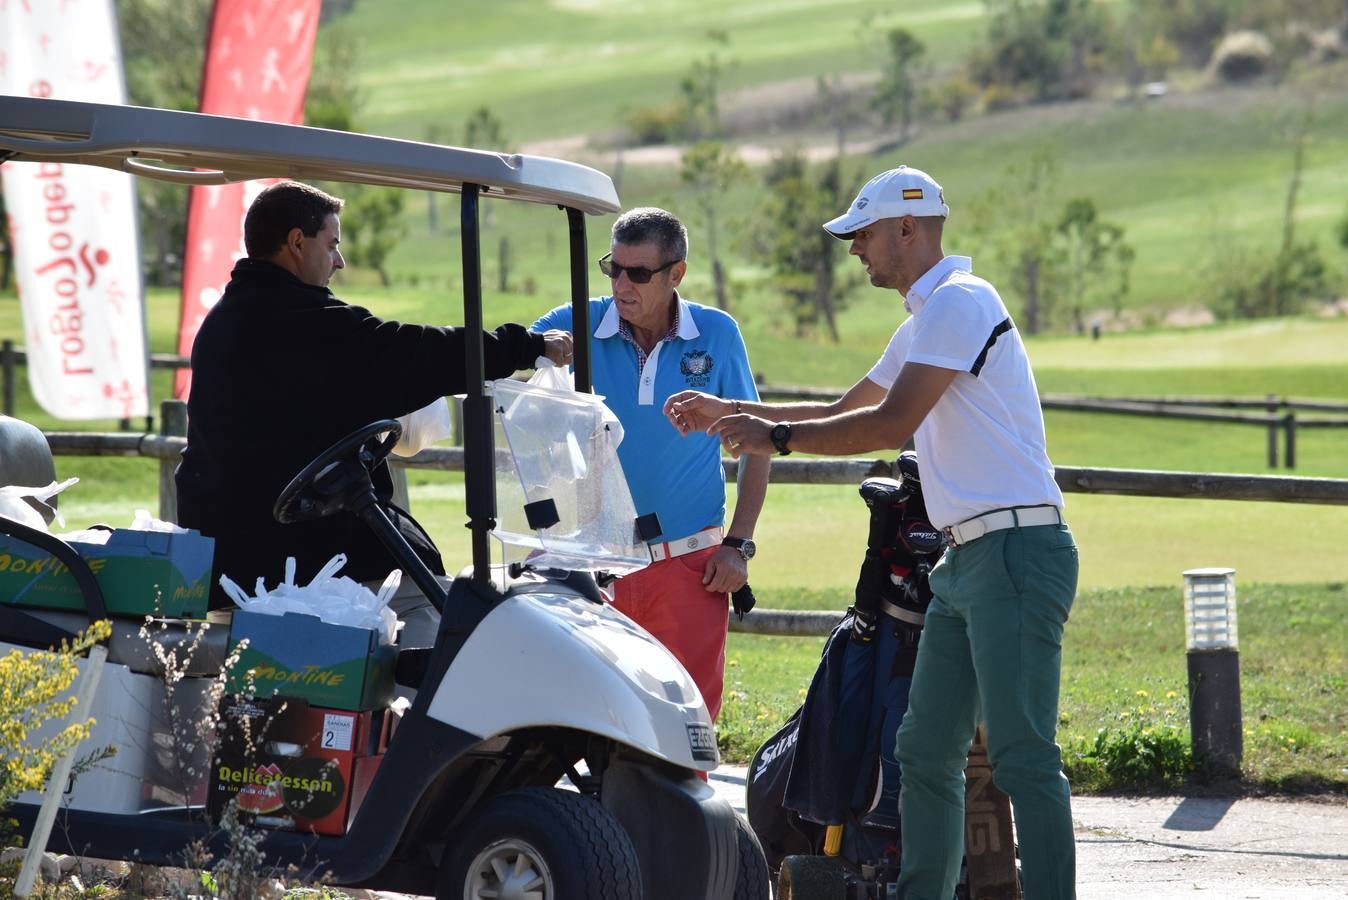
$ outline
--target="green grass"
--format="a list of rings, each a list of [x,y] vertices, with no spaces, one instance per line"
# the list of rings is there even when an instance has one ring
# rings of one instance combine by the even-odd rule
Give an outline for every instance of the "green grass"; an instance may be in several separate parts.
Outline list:
[[[866,0],[750,0],[727,4],[711,0],[651,0],[638,4],[604,0],[509,0],[505,2],[461,2],[448,7],[440,0],[400,0],[397,4],[364,2],[336,24],[359,37],[359,81],[367,100],[363,117],[370,129],[421,139],[428,123],[458,127],[473,109],[485,104],[506,122],[508,134],[517,140],[613,129],[620,123],[625,109],[672,102],[679,78],[690,63],[716,49],[721,58],[737,61],[723,76],[726,88],[879,66],[882,30],[900,24],[898,11],[881,8]],[[921,36],[934,59],[963,53],[972,40],[969,24],[983,15],[981,3],[919,0],[903,5],[902,24]],[[729,47],[717,47],[706,36],[717,29],[730,37]],[[858,31],[864,16],[873,16],[878,26],[868,33]]]
[[[1348,676],[1348,587],[1338,581],[1320,584],[1239,584],[1238,606],[1244,749],[1242,781],[1249,790],[1348,793]],[[1188,745],[1187,683],[1182,596],[1177,587],[1088,589],[1079,594],[1064,636],[1062,690],[1058,738],[1076,792],[1119,788],[1085,757],[1100,728],[1117,733],[1176,731]],[[817,664],[822,643],[821,639],[778,638],[733,634],[728,645],[727,694],[720,724],[722,750],[728,758],[743,762],[799,704]]]

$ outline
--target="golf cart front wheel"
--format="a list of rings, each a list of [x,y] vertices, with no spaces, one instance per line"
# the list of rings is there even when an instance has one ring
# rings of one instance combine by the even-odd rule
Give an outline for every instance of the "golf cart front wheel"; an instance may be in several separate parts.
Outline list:
[[[616,819],[596,800],[576,793],[547,788],[530,788],[510,791],[490,801],[449,850],[436,900],[567,900],[572,897],[598,900],[641,900],[642,893],[639,864],[630,839]]]

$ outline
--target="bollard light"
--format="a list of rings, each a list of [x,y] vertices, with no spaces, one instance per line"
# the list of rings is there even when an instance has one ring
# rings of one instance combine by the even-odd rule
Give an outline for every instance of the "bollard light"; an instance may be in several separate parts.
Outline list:
[[[1235,570],[1231,568],[1199,568],[1184,571],[1185,618],[1192,749],[1196,762],[1210,773],[1229,776],[1238,775],[1243,751],[1243,731],[1240,694],[1238,640],[1236,609]]]
[[[1214,567],[1184,570],[1185,590],[1186,645],[1188,650],[1236,649],[1238,645],[1235,579],[1235,570],[1231,568]]]

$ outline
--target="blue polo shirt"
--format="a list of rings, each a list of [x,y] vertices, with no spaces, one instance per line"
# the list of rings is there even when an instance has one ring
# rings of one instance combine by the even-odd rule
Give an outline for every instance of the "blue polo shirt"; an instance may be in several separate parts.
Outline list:
[[[589,300],[593,385],[622,424],[625,436],[617,451],[639,516],[657,512],[665,541],[675,540],[725,522],[725,491],[719,441],[701,432],[682,437],[663,415],[663,404],[670,395],[686,390],[698,390],[724,398],[756,401],[758,396],[743,339],[733,318],[724,311],[686,301],[676,295],[679,309],[677,336],[666,337],[650,352],[643,371],[638,371],[638,347],[619,332],[619,315],[611,296]],[[530,330],[573,330],[571,307],[559,306],[537,320]]]

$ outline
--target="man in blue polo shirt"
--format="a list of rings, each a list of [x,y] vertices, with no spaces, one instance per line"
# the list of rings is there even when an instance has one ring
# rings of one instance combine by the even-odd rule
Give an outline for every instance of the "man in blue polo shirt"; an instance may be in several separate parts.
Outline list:
[[[651,543],[652,565],[615,582],[615,605],[667,646],[690,672],[715,720],[721,705],[729,594],[747,584],[747,562],[754,554],[753,532],[765,497],[770,459],[761,455],[741,460],[734,516],[725,529],[725,485],[718,439],[704,434],[683,438],[664,416],[663,405],[672,394],[695,389],[728,400],[733,408],[758,398],[743,339],[733,318],[725,312],[684,300],[677,289],[687,270],[687,231],[676,216],[659,208],[637,208],[622,215],[613,225],[611,249],[598,263],[611,282],[612,294],[590,301],[593,385],[622,423],[625,436],[618,453],[639,516],[656,512],[663,533]],[[570,306],[559,306],[533,323],[533,331],[573,330]]]
[[[941,237],[948,211],[942,187],[924,172],[901,165],[870,180],[844,214],[823,225],[863,263],[873,286],[899,291],[907,317],[869,373],[833,404],[742,404],[738,410],[715,398],[688,393],[667,402],[668,418],[683,431],[716,433],[732,454],[805,452],[838,455],[901,447],[912,436],[922,463],[922,487],[931,522],[945,532],[949,548],[929,578],[933,596],[920,641],[908,709],[898,732],[896,756],[901,765],[902,861],[897,895],[904,900],[947,900],[953,895],[963,850],[965,760],[981,709],[996,783],[1012,799],[1026,897],[1040,900],[1075,898],[1075,853],[1069,789],[1056,742],[1062,635],[1078,582],[1078,550],[1062,515],[1063,500],[1049,459],[1038,393],[1024,344],[996,288],[973,274],[970,258],[944,254]]]

